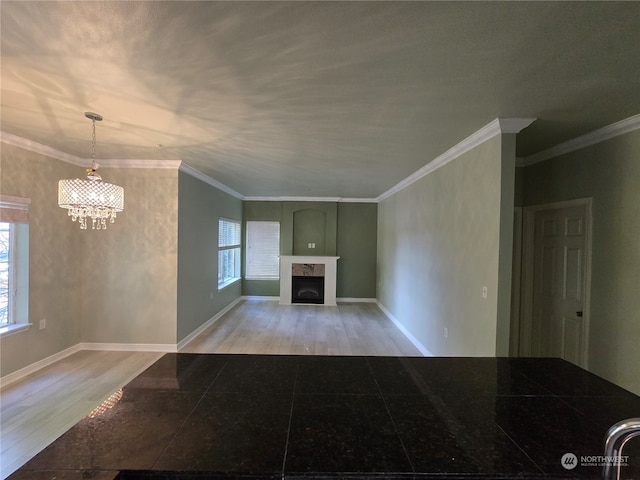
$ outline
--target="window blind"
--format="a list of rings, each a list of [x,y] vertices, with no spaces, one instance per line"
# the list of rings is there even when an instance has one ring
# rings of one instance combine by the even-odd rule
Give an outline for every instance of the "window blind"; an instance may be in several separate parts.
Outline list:
[[[246,224],[246,245],[247,251],[246,260],[247,264],[246,269],[246,279],[279,279],[280,230],[280,226],[279,222],[258,221],[248,221]]]
[[[219,230],[218,247],[228,247],[241,245],[240,244],[241,233],[240,235],[241,227],[240,222],[232,220],[223,219],[219,219]]]
[[[218,288],[219,290],[241,278],[240,262],[241,254],[240,242],[241,244],[241,224],[239,221],[220,218],[219,223],[218,246]]]

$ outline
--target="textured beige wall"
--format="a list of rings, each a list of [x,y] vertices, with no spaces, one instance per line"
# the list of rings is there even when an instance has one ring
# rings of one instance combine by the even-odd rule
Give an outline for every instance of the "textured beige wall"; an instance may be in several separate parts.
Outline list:
[[[80,273],[82,280],[81,296],[82,342],[152,344],[176,344],[177,289],[178,171],[171,169],[100,169],[104,181],[122,185],[125,190],[125,211],[119,214],[115,224],[109,224],[107,231],[81,231],[82,263]]]
[[[502,140],[498,135],[381,202],[378,207],[378,299],[432,354],[447,356],[493,356],[496,352],[498,266],[499,262]],[[488,300],[482,299],[482,286],[488,286]],[[448,328],[448,338],[443,337],[444,328]]]
[[[78,343],[81,338],[80,291],[83,283],[80,274],[82,238],[77,228],[72,228],[70,219],[64,210],[57,207],[57,184],[59,179],[78,176],[84,172],[81,168],[3,143],[0,147],[0,194],[31,198],[29,234],[30,255],[29,319],[34,325],[30,330],[0,338],[0,375],[5,375],[43,359]],[[39,319],[47,319],[47,327],[43,330],[38,329]]]
[[[175,344],[177,323],[177,228],[178,170],[101,169],[104,180],[125,187],[125,210],[106,231],[81,230],[57,204],[57,184],[59,179],[84,176],[83,168],[1,143],[0,190],[2,194],[31,198],[29,234],[29,281],[29,319],[34,325],[30,330],[3,337],[0,341],[1,376],[6,375],[82,342],[145,344]],[[47,318],[47,327],[43,331],[37,328],[39,319]]]

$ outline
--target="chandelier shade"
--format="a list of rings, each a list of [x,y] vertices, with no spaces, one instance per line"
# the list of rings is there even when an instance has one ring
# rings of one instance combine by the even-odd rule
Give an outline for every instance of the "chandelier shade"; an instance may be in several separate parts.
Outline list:
[[[98,179],[84,179],[63,179],[58,182],[58,205],[62,208],[66,208],[73,221],[79,220],[81,229],[87,229],[86,217],[92,218],[92,228],[99,229],[106,229],[106,221],[115,222],[116,213],[124,211],[124,189],[120,186],[104,182]]]
[[[95,161],[95,121],[101,121],[103,116],[86,111],[85,116],[93,121],[92,153],[92,167],[87,170],[87,179],[61,179],[58,184],[58,206],[68,209],[68,214],[74,222],[78,221],[81,229],[87,229],[87,218],[91,219],[92,229],[102,230],[107,228],[107,219],[111,223],[115,223],[116,213],[124,211],[124,189],[120,186],[104,182],[96,170],[99,166]]]

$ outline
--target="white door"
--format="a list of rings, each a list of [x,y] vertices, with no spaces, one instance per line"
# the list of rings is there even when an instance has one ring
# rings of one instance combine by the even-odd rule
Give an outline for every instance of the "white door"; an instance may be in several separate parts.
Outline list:
[[[560,357],[578,365],[584,366],[588,330],[585,324],[584,310],[585,292],[586,243],[587,215],[585,205],[546,210],[540,210],[535,213],[534,228],[533,287],[531,335],[531,356]]]

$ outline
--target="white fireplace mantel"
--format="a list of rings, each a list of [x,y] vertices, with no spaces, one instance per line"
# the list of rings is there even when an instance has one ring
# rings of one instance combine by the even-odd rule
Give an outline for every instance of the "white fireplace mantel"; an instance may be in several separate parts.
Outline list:
[[[336,306],[336,289],[337,267],[337,260],[341,257],[333,256],[280,256],[280,299],[279,303],[282,305],[292,305],[292,264],[325,264],[324,305],[326,306]]]

